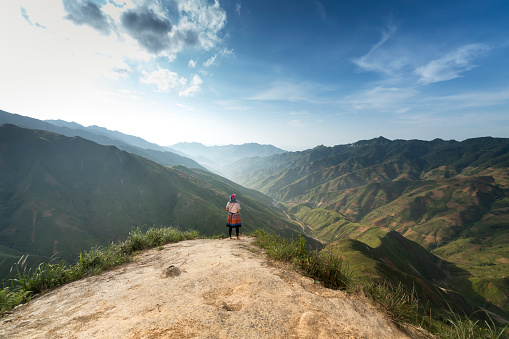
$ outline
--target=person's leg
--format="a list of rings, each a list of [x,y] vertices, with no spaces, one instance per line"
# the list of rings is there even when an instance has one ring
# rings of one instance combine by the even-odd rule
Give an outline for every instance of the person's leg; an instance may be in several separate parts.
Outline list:
[[[238,226],[234,228],[236,229],[236,236],[238,240],[239,238],[239,226]]]
[[[230,225],[229,230],[229,238],[231,239],[232,232],[232,228]]]

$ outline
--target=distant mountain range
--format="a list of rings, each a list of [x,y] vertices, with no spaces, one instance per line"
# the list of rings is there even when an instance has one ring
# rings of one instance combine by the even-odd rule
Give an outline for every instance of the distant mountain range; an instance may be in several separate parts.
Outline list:
[[[442,259],[454,263],[464,274],[450,274],[439,286],[462,291],[473,304],[480,305],[494,303],[509,312],[509,138],[476,138],[459,142],[436,139],[432,141],[406,140],[391,140],[380,138],[331,147],[320,146],[306,151],[286,153],[263,158],[244,159],[231,165],[226,176],[243,185],[263,192],[283,203],[296,220],[300,221],[309,234],[340,249],[338,253],[349,253],[353,267],[368,274],[379,274],[381,265],[390,266],[408,274],[413,273],[389,256],[373,256],[374,251],[365,251],[352,240],[359,241],[375,249],[382,244],[377,240],[396,231],[407,239],[415,241]],[[415,264],[412,270],[421,279],[425,276]]]
[[[250,190],[207,171],[179,166],[167,167],[121,150],[113,146],[104,146],[80,137],[69,137],[41,130],[26,129],[6,124],[0,127],[0,277],[5,277],[11,266],[21,255],[29,253],[34,262],[48,260],[53,255],[72,262],[80,251],[124,238],[133,226],[178,226],[183,229],[195,229],[206,235],[225,234],[227,230],[225,206],[230,194],[236,193],[242,205],[242,231],[246,232],[262,227],[289,237],[297,237],[299,225],[289,221],[282,211],[274,206],[272,199],[254,190]],[[311,244],[316,244],[312,239],[308,238]]]
[[[228,165],[243,158],[268,156],[287,152],[271,145],[263,145],[252,143],[240,145],[208,146],[198,143],[181,143],[168,147],[149,142],[141,138],[116,131],[112,131],[95,125],[86,127],[74,122],[69,122],[62,120],[40,120],[10,113],[0,110],[0,124],[11,124],[26,128],[43,130],[71,137],[78,136],[102,145],[112,145],[133,154],[138,155],[166,166],[181,165],[191,168],[207,169],[219,174],[222,174]]]
[[[240,145],[206,146],[199,143],[194,142],[190,143],[180,143],[170,146],[170,149],[181,153],[180,154],[192,158],[204,166],[220,174],[227,173],[229,165],[244,158],[261,157],[265,157],[277,154],[281,154],[287,152],[272,145],[262,145],[255,143],[249,143]]]
[[[182,165],[187,167],[205,169],[205,168],[194,161],[190,159],[176,154],[160,146],[148,142],[140,138],[127,135],[95,126],[89,127],[85,127],[78,124],[55,120],[44,121],[6,112],[0,110],[0,125],[5,124],[11,124],[26,128],[43,130],[71,137],[79,136],[102,145],[110,145],[115,146],[130,153],[138,155],[166,166],[177,165]]]

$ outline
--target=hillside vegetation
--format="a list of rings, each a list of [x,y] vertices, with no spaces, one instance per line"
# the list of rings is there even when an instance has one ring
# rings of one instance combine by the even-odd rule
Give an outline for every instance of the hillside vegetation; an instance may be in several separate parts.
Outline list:
[[[261,158],[245,159],[231,166],[228,178],[260,191],[285,204],[289,213],[301,221],[310,234],[338,248],[338,253],[350,259],[365,274],[392,275],[383,266],[391,267],[402,273],[463,294],[471,305],[489,307],[493,304],[500,308],[497,312],[509,311],[509,226],[509,139],[495,138],[477,138],[461,142],[440,140],[422,141],[389,140],[381,138],[332,147],[319,146],[313,149]],[[441,268],[450,267],[443,272],[426,273],[406,256],[408,250],[391,256],[371,253],[386,251],[379,249],[384,239],[394,239],[395,231],[437,256],[431,261]]]
[[[24,129],[13,125],[0,126],[0,277],[5,278],[11,267],[22,255],[28,254],[33,264],[43,261],[49,261],[52,256],[72,262],[80,252],[98,244],[105,245],[111,242],[124,239],[133,226],[154,226],[171,225],[184,230],[191,228],[205,235],[223,234],[227,231],[225,206],[230,194],[236,193],[242,205],[242,231],[247,232],[259,227],[275,231],[287,237],[296,237],[298,226],[289,221],[281,210],[273,206],[272,199],[256,191],[246,189],[230,181],[206,171],[179,166],[167,167],[121,150],[112,146],[103,146],[79,137],[71,138],[45,131]]]

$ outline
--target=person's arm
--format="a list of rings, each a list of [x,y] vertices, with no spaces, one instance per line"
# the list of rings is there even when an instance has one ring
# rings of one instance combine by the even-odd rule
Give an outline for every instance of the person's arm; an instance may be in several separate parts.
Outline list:
[[[230,202],[228,202],[226,206],[226,211],[230,211],[231,205],[230,207]]]

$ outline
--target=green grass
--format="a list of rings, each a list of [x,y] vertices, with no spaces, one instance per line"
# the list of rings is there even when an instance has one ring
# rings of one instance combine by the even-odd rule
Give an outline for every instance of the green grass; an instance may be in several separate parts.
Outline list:
[[[35,268],[26,268],[27,256],[23,256],[16,265],[17,277],[11,281],[11,287],[3,287],[0,291],[0,313],[7,311],[20,304],[28,301],[35,295],[89,275],[95,275],[101,272],[131,260],[132,255],[140,251],[161,246],[165,244],[198,238],[198,231],[183,231],[173,228],[150,228],[144,232],[139,227],[132,230],[124,242],[112,243],[105,248],[94,247],[90,250],[81,253],[77,262],[73,265],[67,265],[64,261],[58,262],[41,263]]]
[[[509,337],[507,331],[509,324],[504,327],[497,326],[491,318],[483,323],[479,323],[479,320],[474,320],[469,317],[462,317],[454,312],[450,312],[448,317],[445,319],[444,323],[439,324],[436,329],[436,335],[438,338],[451,339],[492,339],[507,338]]]
[[[306,240],[299,236],[298,240],[290,240],[282,238],[275,234],[267,232],[261,229],[257,229],[253,234],[256,238],[254,244],[266,249],[269,257],[277,260],[286,261],[291,261],[301,269],[309,276],[321,282],[327,287],[337,289],[345,289],[350,278],[349,272],[342,259],[334,255],[329,251],[309,251],[306,244]]]

